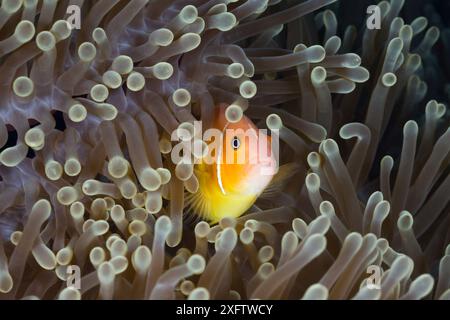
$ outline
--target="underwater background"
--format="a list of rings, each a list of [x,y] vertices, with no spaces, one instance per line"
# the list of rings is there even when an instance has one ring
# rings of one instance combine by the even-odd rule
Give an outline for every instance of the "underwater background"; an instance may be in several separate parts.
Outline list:
[[[363,0],[97,0],[2,0],[0,8],[0,299],[407,299],[450,299],[450,115],[448,109],[450,94],[450,1],[416,0],[367,1]],[[216,181],[201,178],[197,166],[183,162],[174,163],[170,156],[175,145],[170,136],[181,129],[193,133],[187,140],[207,146],[194,132],[193,123],[199,120],[211,126],[221,104],[229,108],[225,118],[231,123],[246,119],[280,139],[279,165],[297,168],[271,190],[259,195],[250,208],[237,217],[225,214],[217,224],[202,218],[203,206],[191,206],[200,192]],[[367,29],[368,6],[378,5],[381,29]]]

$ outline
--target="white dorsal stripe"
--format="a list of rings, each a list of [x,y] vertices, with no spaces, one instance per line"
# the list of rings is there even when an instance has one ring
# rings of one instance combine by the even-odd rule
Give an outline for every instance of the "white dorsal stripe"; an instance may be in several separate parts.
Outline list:
[[[219,187],[221,191],[224,195],[226,195],[226,191],[224,189],[221,174],[221,167],[222,149],[222,143],[220,148],[218,152],[217,167],[217,174]]]

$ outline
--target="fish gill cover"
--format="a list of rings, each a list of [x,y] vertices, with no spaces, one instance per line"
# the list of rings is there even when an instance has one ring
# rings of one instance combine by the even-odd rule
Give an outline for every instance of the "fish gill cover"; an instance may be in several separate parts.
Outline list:
[[[450,37],[447,1],[257,0],[126,0],[1,0],[0,15],[0,299],[450,299],[450,135],[448,114]],[[216,225],[199,220],[196,208],[187,206],[188,199],[202,188],[195,164],[187,161],[172,162],[171,153],[177,142],[171,139],[173,133],[192,132],[180,140],[205,148],[209,147],[195,134],[194,122],[211,125],[220,105],[229,106],[225,115],[230,123],[238,122],[244,115],[279,141],[278,164],[296,167],[287,180],[260,197],[239,217],[224,216]],[[193,149],[193,157],[202,158],[204,153]]]

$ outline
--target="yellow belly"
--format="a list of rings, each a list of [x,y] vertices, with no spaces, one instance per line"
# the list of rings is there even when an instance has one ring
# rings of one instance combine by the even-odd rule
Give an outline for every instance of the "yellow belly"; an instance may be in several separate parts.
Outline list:
[[[257,195],[240,193],[239,190],[231,192],[224,193],[221,189],[211,173],[206,170],[196,170],[196,175],[199,182],[199,189],[197,193],[191,196],[188,200],[194,214],[198,215],[212,224],[219,222],[223,217],[232,217],[237,218],[246,212],[253,204],[257,200]]]
[[[210,223],[215,223],[219,222],[222,218],[226,217],[230,217],[237,218],[243,214],[252,206],[256,199],[256,196],[242,195],[237,194],[229,195],[224,195],[219,192],[215,189],[213,193],[210,197],[207,197],[207,200],[210,204],[210,211],[205,218],[212,222]]]

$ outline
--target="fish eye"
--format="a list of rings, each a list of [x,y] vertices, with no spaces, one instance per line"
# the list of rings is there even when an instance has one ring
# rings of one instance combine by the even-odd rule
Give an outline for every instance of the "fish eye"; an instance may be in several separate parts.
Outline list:
[[[241,143],[238,137],[234,137],[231,144],[232,144],[233,149],[237,150],[240,146]]]

